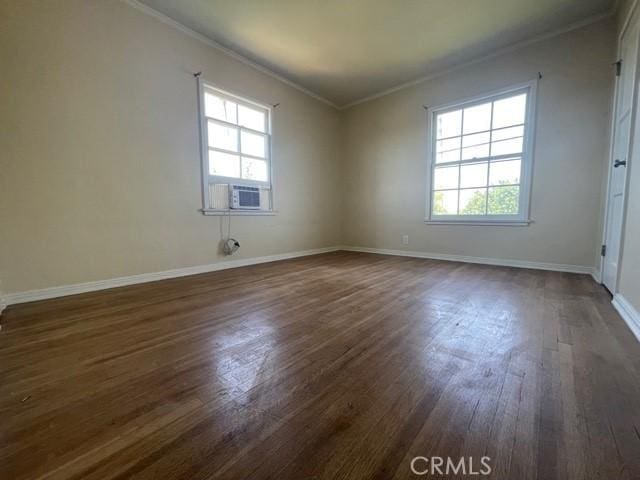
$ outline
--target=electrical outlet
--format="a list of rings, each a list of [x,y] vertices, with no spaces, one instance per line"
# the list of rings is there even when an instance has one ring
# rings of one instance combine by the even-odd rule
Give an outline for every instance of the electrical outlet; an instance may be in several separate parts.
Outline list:
[[[402,245],[409,245],[409,236],[407,235],[402,235]]]

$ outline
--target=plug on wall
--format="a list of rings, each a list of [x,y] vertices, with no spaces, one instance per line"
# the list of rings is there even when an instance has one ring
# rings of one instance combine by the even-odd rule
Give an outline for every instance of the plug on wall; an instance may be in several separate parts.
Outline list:
[[[402,245],[409,245],[409,236],[407,235],[402,235],[401,239],[402,243]]]

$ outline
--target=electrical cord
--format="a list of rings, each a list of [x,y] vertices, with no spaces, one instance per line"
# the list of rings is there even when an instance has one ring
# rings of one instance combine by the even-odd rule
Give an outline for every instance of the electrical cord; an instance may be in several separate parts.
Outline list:
[[[227,223],[227,234],[226,239],[223,240],[223,250],[226,255],[231,255],[237,251],[240,247],[239,242],[235,239],[231,237],[231,204],[229,199],[227,211],[228,222]],[[224,226],[221,224],[221,231],[224,231]],[[230,184],[228,187],[231,188]]]

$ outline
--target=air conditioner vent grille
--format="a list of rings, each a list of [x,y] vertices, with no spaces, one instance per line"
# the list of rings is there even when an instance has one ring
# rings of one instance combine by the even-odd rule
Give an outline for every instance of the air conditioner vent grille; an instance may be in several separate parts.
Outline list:
[[[262,210],[267,211],[271,210],[271,192],[268,187],[256,186],[249,186],[218,183],[209,185],[209,207],[213,210],[227,210],[231,209],[248,210]]]

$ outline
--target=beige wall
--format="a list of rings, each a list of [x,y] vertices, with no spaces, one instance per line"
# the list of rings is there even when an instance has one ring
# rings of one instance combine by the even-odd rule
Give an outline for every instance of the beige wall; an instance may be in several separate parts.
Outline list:
[[[201,215],[201,192],[195,82],[190,73],[197,70],[221,87],[270,103],[280,103],[273,116],[273,150],[276,217],[233,217],[232,232],[243,244],[238,257],[252,257],[336,245],[340,241],[339,210],[339,112],[278,81],[117,0],[1,1],[0,6],[0,247],[0,289],[8,293],[210,263],[222,260],[217,253],[220,218]]]
[[[636,121],[634,137],[634,142],[631,153],[631,157],[628,163],[627,196],[627,207],[623,235],[622,254],[620,264],[618,291],[635,308],[636,312],[640,312],[640,124],[638,120],[640,112],[640,98],[636,104]],[[619,16],[618,26],[620,32],[624,22],[625,16]],[[622,10],[627,16],[630,11],[630,5]],[[630,0],[623,4],[632,4]]]
[[[343,224],[345,241],[349,245],[435,253],[545,262],[593,267],[600,239],[603,162],[607,160],[611,101],[614,76],[610,65],[614,58],[615,26],[613,20],[606,20],[455,71],[448,74],[349,109],[344,113],[344,135],[345,181],[349,207]],[[440,105],[536,78],[538,70],[544,74],[538,89],[534,171],[531,210],[534,223],[527,227],[424,225],[427,169],[427,116],[422,105]],[[406,247],[400,244],[402,234],[409,234],[410,244]]]
[[[604,21],[456,71],[396,93],[340,112],[116,0],[103,1],[69,0],[50,2],[0,0],[0,91],[11,93],[0,97],[0,290],[9,293],[223,261],[218,252],[220,217],[205,217],[197,211],[201,207],[195,83],[190,73],[197,70],[220,87],[270,103],[280,103],[272,118],[276,217],[233,217],[232,233],[242,244],[238,259],[342,244],[448,254],[594,266],[600,239],[604,162],[607,157],[612,78],[610,64],[614,56],[614,21]],[[421,105],[442,104],[534,78],[538,71],[545,73],[539,87],[532,215],[535,223],[528,227],[437,226],[424,224],[426,188],[426,115]],[[410,235],[410,246],[401,246],[402,234]]]

